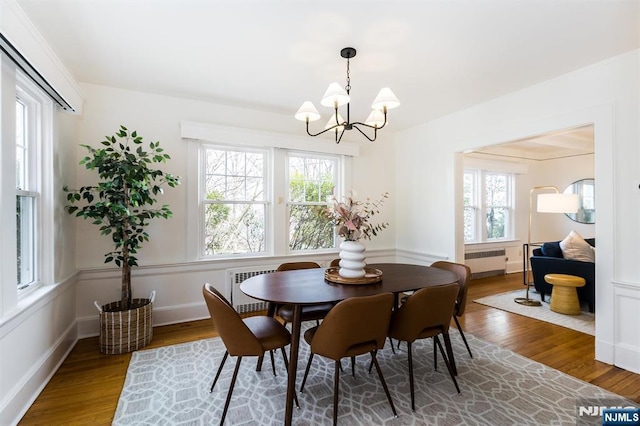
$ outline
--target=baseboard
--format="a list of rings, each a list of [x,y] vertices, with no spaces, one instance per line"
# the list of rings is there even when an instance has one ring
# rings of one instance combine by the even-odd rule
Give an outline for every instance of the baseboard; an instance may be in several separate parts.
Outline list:
[[[615,348],[615,364],[616,366],[634,373],[640,374],[640,352],[637,347],[621,344],[617,344]]]
[[[22,380],[14,384],[12,388],[8,390],[2,389],[6,392],[0,403],[0,425],[17,425],[20,420],[34,402],[74,347],[77,341],[77,324],[73,322],[31,369],[22,378]]]

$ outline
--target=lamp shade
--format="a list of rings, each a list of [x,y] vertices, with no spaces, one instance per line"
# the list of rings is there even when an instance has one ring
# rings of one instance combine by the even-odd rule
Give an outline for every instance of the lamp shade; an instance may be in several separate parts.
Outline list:
[[[339,123],[341,124],[345,123],[345,121],[343,117],[338,113],[337,116],[337,122],[336,119],[336,114],[334,113],[328,121],[325,126],[325,130],[335,126]],[[345,127],[343,126],[339,126],[335,130],[340,131]]]
[[[579,204],[577,194],[552,193],[550,194],[539,194],[537,198],[537,211],[543,213],[577,213]]]
[[[384,125],[386,124],[386,119],[384,114],[379,110],[375,109],[371,111],[371,112],[365,121],[365,124],[378,128],[380,128]]]
[[[388,88],[382,88],[372,103],[371,108],[375,109],[382,110],[386,107],[387,110],[394,108],[400,105],[400,103],[398,99],[392,91]]]
[[[296,120],[305,121],[308,119],[308,121],[315,121],[321,118],[319,113],[311,101],[305,101],[299,109],[295,115]]]
[[[330,84],[326,91],[321,100],[321,105],[329,107],[334,107],[337,103],[337,106],[341,106],[350,102],[350,98],[345,89],[337,83],[335,82]]]

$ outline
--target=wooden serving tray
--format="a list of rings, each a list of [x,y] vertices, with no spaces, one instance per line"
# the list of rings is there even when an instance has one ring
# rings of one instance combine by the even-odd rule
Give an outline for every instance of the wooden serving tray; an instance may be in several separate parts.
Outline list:
[[[369,284],[376,283],[381,281],[383,273],[378,269],[365,267],[365,276],[361,278],[346,278],[339,275],[339,267],[331,267],[325,270],[325,280],[335,283],[342,284],[358,285],[361,284]]]

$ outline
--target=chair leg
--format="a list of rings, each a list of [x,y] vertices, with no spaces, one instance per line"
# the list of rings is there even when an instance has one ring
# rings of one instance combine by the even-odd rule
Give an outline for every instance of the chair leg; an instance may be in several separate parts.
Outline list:
[[[392,337],[388,337],[389,342],[391,347],[392,353],[394,354],[396,353],[394,347],[393,342],[391,338]]]
[[[434,336],[434,345],[437,345],[442,355],[448,370],[451,378],[454,383],[456,389],[458,393],[461,393],[456,379],[455,376],[454,372],[450,363],[447,359],[447,357],[441,344],[438,338],[438,336]]]
[[[368,373],[370,374],[372,370],[373,366],[373,360],[370,360],[369,366],[368,369]],[[375,350],[376,354],[377,356],[377,350]]]
[[[256,371],[260,372],[262,367],[264,356],[265,355],[260,355],[258,358],[256,367]]]
[[[466,339],[465,335],[461,326],[460,325],[458,320],[456,316],[453,317],[457,328],[459,331],[465,345],[471,358],[473,358],[472,351],[471,353],[470,347]]]
[[[437,349],[435,341],[435,338],[433,341],[433,350],[434,366],[434,370],[437,370]]]
[[[269,351],[272,367],[272,368],[274,376],[277,376],[275,366],[275,364],[273,350],[271,350]]]
[[[455,376],[456,374],[457,377],[457,369],[455,360],[452,348],[450,337],[448,333],[448,332],[442,334],[445,345],[446,350],[448,359],[448,361]]]
[[[215,385],[219,377],[223,367],[225,363],[228,356],[228,352],[226,350],[225,352],[222,359],[222,360],[211,387],[210,389],[210,393],[212,392]]]
[[[304,389],[304,388],[313,358],[314,358],[314,354],[315,353],[311,352],[309,357],[302,383],[301,385],[300,392],[303,393]]]
[[[354,379],[355,377],[355,356],[353,356],[351,357],[351,361],[352,375]]]
[[[411,407],[412,411],[415,411],[415,403],[414,380],[413,363],[412,356],[412,342],[407,342],[408,359],[409,373],[410,385]]]
[[[376,357],[376,351],[372,351],[370,352],[372,359],[372,361],[375,366],[380,380],[384,390],[393,412],[394,416],[397,417],[397,413],[390,394],[385,380]]]
[[[284,347],[281,347],[281,350],[285,367],[285,369],[288,373],[288,359]],[[299,403],[297,398],[297,394],[294,391],[294,398],[297,408],[300,408]]]
[[[238,373],[242,358],[242,357],[238,355],[234,371],[230,385],[223,412],[220,423],[221,426],[225,423],[224,422],[230,402],[232,395],[235,383]]]
[[[338,402],[339,382],[340,370],[339,365],[341,360],[335,360],[334,387],[334,398],[333,405],[334,403],[333,412],[333,425],[336,426],[337,424]]]

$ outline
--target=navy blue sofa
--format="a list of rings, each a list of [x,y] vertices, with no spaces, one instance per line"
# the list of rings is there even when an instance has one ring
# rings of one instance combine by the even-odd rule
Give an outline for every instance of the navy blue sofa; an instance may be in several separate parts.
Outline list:
[[[564,258],[558,241],[544,243],[541,247],[533,250],[533,256],[530,258],[535,290],[540,293],[542,301],[545,301],[545,296],[551,294],[553,286],[545,282],[544,276],[551,273],[572,275],[584,278],[586,282],[585,286],[577,288],[579,300],[587,303],[589,312],[594,312],[595,308],[595,263],[566,259]],[[585,239],[591,246],[595,247],[595,239]]]

